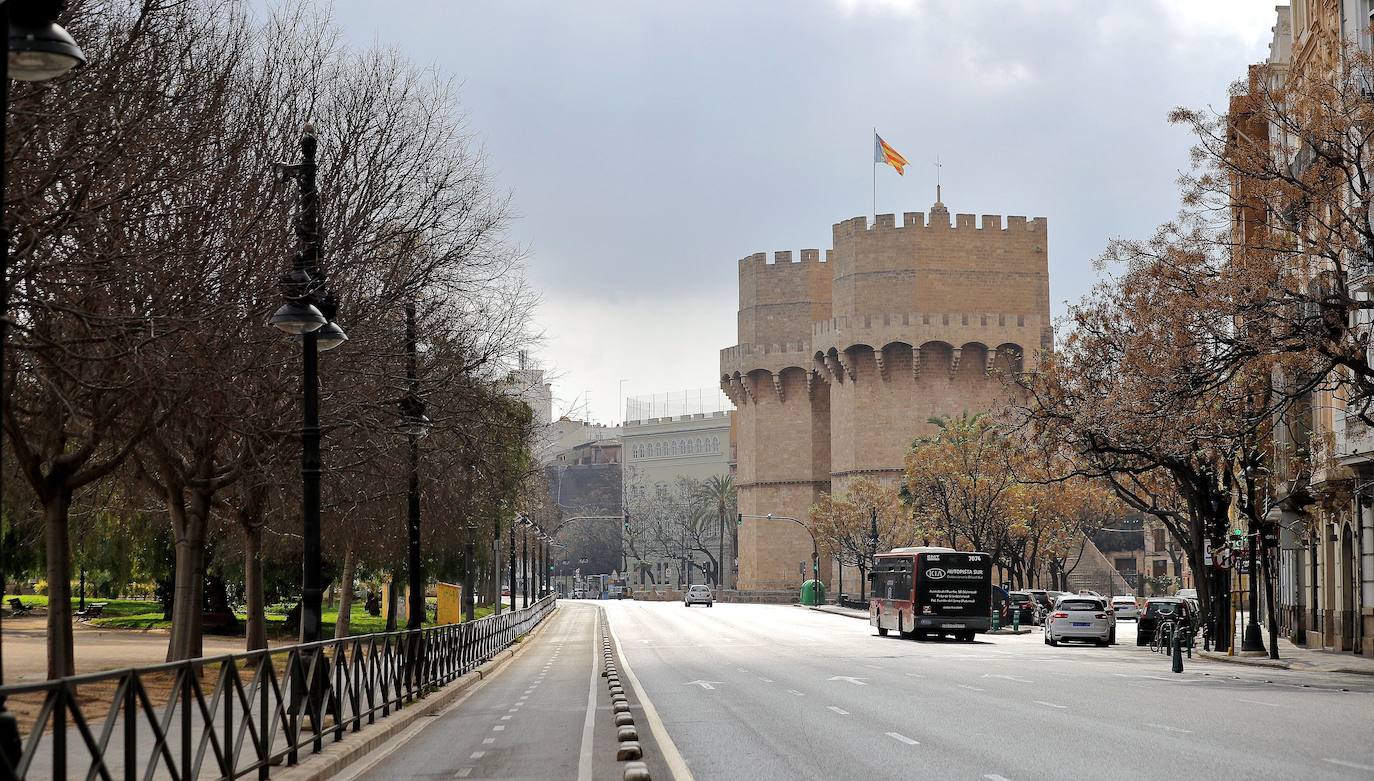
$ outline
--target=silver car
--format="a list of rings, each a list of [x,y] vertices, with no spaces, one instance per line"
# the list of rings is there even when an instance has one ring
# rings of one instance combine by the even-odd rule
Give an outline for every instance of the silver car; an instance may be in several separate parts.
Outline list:
[[[1115,643],[1115,614],[1103,598],[1076,595],[1060,598],[1044,625],[1044,643],[1055,647],[1063,640],[1079,640],[1092,641],[1101,646],[1107,646]]]
[[[1116,596],[1111,598],[1111,606],[1115,613],[1118,620],[1131,619],[1129,620],[1139,621],[1139,607],[1134,597],[1127,596]]]
[[[689,607],[694,604],[704,604],[709,607],[713,606],[713,595],[709,586],[702,584],[696,584],[689,587],[684,596],[684,605]]]

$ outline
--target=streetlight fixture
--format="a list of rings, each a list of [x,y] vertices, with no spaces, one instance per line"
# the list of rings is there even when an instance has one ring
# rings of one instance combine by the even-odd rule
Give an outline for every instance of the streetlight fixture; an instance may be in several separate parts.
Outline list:
[[[303,346],[302,503],[302,536],[303,540],[300,642],[309,643],[321,640],[323,587],[320,518],[320,449],[318,352],[340,345],[347,337],[333,320],[338,308],[337,299],[326,288],[326,276],[320,267],[319,200],[316,184],[316,161],[317,139],[313,124],[305,123],[300,140],[301,162],[296,165],[281,165],[284,175],[295,179],[299,192],[298,211],[293,222],[299,247],[294,257],[292,269],[280,280],[285,303],[271,318],[270,323],[290,336],[298,337]]]
[[[754,515],[739,513],[738,518],[743,519],[783,520],[793,522],[805,529],[811,537],[813,544],[813,553],[812,562],[813,580],[818,584],[820,583],[819,574],[819,559],[818,544],[813,531],[808,524],[794,517],[782,516],[769,513],[765,515]]]
[[[5,223],[4,206],[7,177],[7,162],[4,157],[7,141],[9,83],[11,79],[28,82],[39,82],[49,80],[87,64],[84,53],[67,31],[56,22],[62,3],[50,0],[17,5],[11,1],[0,4],[0,12],[7,25],[6,50],[0,60],[0,385],[3,385],[4,346],[8,321],[9,230]],[[6,698],[0,695],[0,753],[9,767],[14,768],[20,760],[22,745],[16,719],[6,706]],[[8,558],[0,543],[0,584],[7,575]],[[3,655],[0,653],[0,685],[3,685]],[[4,484],[0,481],[0,498]]]

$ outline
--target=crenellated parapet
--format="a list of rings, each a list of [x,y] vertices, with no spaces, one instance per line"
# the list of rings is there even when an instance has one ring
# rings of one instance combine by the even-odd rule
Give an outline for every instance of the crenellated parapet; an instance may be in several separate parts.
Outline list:
[[[1045,217],[1006,216],[1004,225],[1002,215],[992,214],[977,215],[961,213],[955,215],[952,224],[947,211],[933,210],[928,221],[925,212],[903,212],[901,225],[897,223],[895,214],[878,214],[872,222],[865,216],[851,218],[835,224],[831,230],[837,245],[843,240],[853,239],[858,236],[876,235],[891,231],[913,230],[933,231],[975,231],[981,236],[998,234],[1003,238],[1013,239],[1022,238],[1027,234],[1047,236],[1047,221]]]
[[[899,344],[917,348],[932,342],[940,342],[959,347],[967,343],[978,343],[994,351],[1002,345],[1016,345],[1024,352],[1035,353],[1049,346],[1043,341],[1049,325],[1042,316],[990,312],[954,313],[909,312],[904,313],[841,316],[814,323],[811,330],[812,354],[821,353],[843,355],[860,346],[880,351],[890,345]]]

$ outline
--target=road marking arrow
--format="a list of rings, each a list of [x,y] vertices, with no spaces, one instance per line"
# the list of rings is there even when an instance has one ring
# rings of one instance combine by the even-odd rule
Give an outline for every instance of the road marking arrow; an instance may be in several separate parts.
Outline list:
[[[1032,680],[1010,675],[998,674],[984,674],[981,678],[993,678],[1009,680],[1014,682],[1033,683]]]
[[[696,680],[694,681],[684,683],[683,685],[697,685],[706,690],[714,690],[715,688],[714,684],[719,684],[723,682],[714,681]]]
[[[828,679],[830,681],[837,681],[837,680],[850,682],[852,684],[861,686],[868,685],[863,682],[867,679],[863,678],[846,676],[833,676]]]

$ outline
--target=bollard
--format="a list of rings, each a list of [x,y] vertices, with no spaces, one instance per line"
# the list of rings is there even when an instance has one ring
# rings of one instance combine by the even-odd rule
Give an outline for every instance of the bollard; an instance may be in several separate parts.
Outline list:
[[[1175,631],[1171,633],[1172,635],[1172,672],[1177,673],[1183,673],[1182,640],[1179,631]]]
[[[1012,608],[1012,626],[1013,632],[1019,632],[1019,624],[1020,608]]]
[[[991,616],[991,631],[998,631],[1000,628],[1000,614],[994,605]]]

